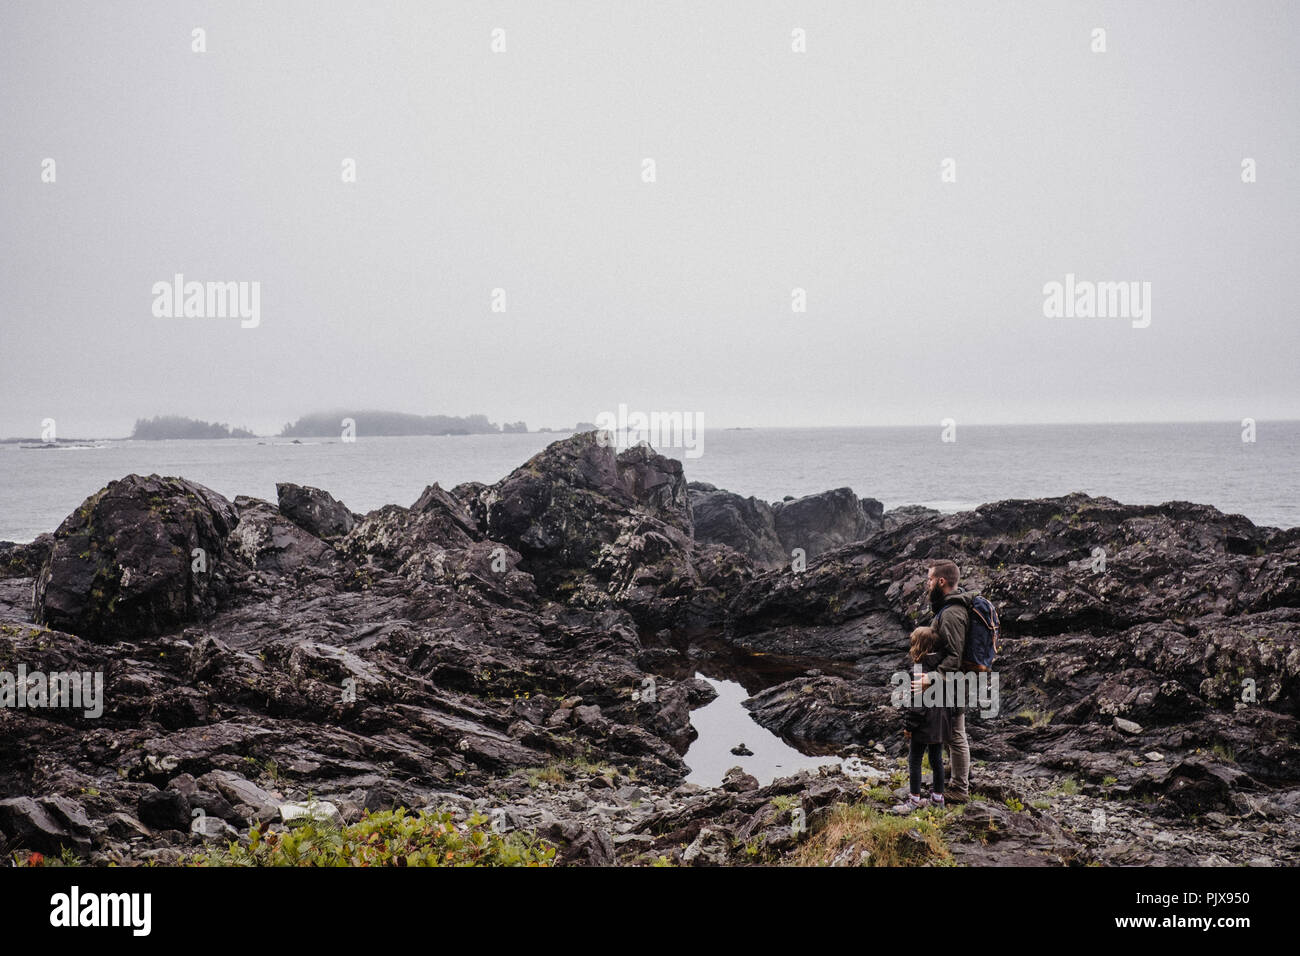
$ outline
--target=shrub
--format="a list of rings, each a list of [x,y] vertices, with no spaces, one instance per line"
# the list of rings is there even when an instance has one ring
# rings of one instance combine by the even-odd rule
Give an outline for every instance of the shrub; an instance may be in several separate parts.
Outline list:
[[[491,830],[488,817],[475,813],[459,823],[452,812],[424,811],[413,814],[402,808],[373,814],[367,812],[360,822],[340,828],[314,818],[285,831],[252,828],[247,847],[233,841],[227,849],[200,854],[189,861],[190,865],[207,866],[551,866],[556,850],[533,836],[515,831],[502,835]]]
[[[1063,794],[1070,795],[1074,795],[1078,793],[1080,788],[1078,783],[1072,776],[1066,778],[1059,786],[1049,791],[1049,795],[1058,795]]]

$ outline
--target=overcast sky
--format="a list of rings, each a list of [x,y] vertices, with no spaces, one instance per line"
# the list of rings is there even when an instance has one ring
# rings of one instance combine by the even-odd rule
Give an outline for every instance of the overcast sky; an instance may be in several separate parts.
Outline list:
[[[705,426],[910,424],[1300,417],[1300,199],[1299,6],[1292,3],[623,3],[39,3],[5,1],[0,17],[0,435],[35,435],[50,416],[63,436],[125,434],[136,417],[172,412],[269,431],[305,412],[345,405],[565,425],[617,407],[701,413]],[[179,273],[188,280],[260,282],[260,325],[244,329],[237,318],[155,318],[152,286]],[[1076,279],[1152,283],[1149,327],[1121,318],[1044,317],[1044,284]],[[1242,159],[1255,159],[1257,182],[1242,183]],[[807,312],[792,312],[793,288],[806,289]],[[356,183],[342,182],[343,159],[356,159]],[[194,28],[206,30],[206,53],[192,52]],[[956,182],[940,181],[944,159],[955,160]],[[806,53],[792,51],[794,29],[806,30]],[[505,289],[506,312],[491,311],[495,288]],[[44,159],[55,159],[55,183],[42,182]],[[493,29],[504,30],[506,52],[492,52]]]

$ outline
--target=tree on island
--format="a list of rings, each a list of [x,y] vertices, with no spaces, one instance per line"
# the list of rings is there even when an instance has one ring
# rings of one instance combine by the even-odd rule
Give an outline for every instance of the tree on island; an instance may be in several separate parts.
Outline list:
[[[358,436],[389,436],[496,434],[504,430],[481,414],[465,416],[421,415],[397,412],[373,411],[343,411],[314,413],[302,416],[295,422],[285,424],[280,437],[317,437],[340,436],[344,419],[352,419]],[[514,423],[526,430],[526,424]]]
[[[135,440],[203,439],[246,438],[256,437],[254,433],[244,428],[231,428],[224,423],[211,423],[180,416],[156,416],[150,419],[136,419],[131,438]]]

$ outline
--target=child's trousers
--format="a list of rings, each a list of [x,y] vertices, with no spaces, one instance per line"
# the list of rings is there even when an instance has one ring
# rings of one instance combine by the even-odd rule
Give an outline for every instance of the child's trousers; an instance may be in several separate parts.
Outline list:
[[[910,778],[910,794],[921,794],[922,759],[928,748],[928,755],[933,777],[932,793],[942,795],[944,791],[943,747],[942,743],[921,743],[914,736],[910,742],[909,762]]]

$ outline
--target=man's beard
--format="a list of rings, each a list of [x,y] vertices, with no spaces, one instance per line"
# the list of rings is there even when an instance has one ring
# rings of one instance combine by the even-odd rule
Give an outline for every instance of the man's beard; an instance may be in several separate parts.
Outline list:
[[[936,583],[931,589],[929,593],[929,602],[932,610],[937,613],[943,605],[945,596],[940,584]]]

